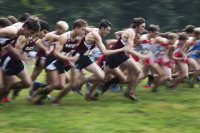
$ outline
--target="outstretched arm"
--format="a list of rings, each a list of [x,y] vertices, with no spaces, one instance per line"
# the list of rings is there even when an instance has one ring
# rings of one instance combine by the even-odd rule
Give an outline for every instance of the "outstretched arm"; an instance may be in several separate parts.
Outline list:
[[[126,51],[125,50],[125,48],[122,48],[114,50],[107,50],[104,44],[103,43],[101,38],[99,34],[98,36],[98,33],[94,33],[94,38],[96,42],[96,44],[97,46],[104,55],[107,56],[119,53],[120,52]]]
[[[37,46],[47,52],[48,51],[48,47],[44,45],[43,41],[44,43],[44,39],[39,39],[35,42],[36,46]]]
[[[13,26],[9,26],[1,29],[0,30],[0,37],[11,38],[12,38],[16,37],[18,29],[17,31],[17,28],[11,27]]]

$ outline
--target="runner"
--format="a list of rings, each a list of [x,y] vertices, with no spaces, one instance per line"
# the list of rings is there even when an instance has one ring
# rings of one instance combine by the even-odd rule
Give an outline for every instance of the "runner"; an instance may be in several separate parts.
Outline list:
[[[94,62],[93,63],[89,56],[90,51],[96,46],[97,46],[104,55],[110,55],[124,51],[124,47],[123,49],[113,50],[107,50],[102,42],[102,41],[101,37],[105,36],[110,33],[111,27],[111,23],[107,20],[103,19],[100,23],[98,31],[92,31],[90,32],[84,37],[83,38],[78,46],[75,50],[72,55],[79,56],[78,62],[77,60],[75,63],[75,65],[78,70],[80,70],[84,69],[92,73],[93,75],[83,80],[80,86],[81,86],[85,83],[92,83],[94,86],[100,82],[102,82],[104,79],[105,74],[104,73],[102,69]],[[74,80],[75,83],[72,82],[68,87],[64,89],[63,94],[61,94],[52,102],[57,103],[58,103],[61,98],[68,92],[73,88],[79,87],[77,85],[77,80]],[[86,100],[94,100],[94,97],[89,96],[91,95],[86,95]]]
[[[136,100],[137,98],[135,93],[135,89],[137,85],[137,81],[138,77],[142,70],[140,66],[137,65],[139,64],[132,59],[134,58],[130,58],[125,52],[120,52],[122,53],[115,54],[107,58],[105,70],[106,75],[108,75],[111,73],[117,77],[112,79],[106,83],[105,84],[106,88],[107,87],[111,84],[115,84],[120,82],[123,83],[127,83],[128,85],[127,91],[125,92],[125,96],[130,99],[132,100]],[[124,30],[119,33],[120,34],[121,34],[116,44],[111,47],[111,49],[117,49],[122,48],[126,46],[128,47],[128,52],[141,58],[143,58],[143,56],[135,51],[133,49],[135,40],[137,39],[138,34],[140,34],[144,31],[145,25],[145,20],[142,18],[134,18],[130,28]],[[127,78],[126,76],[120,69],[120,67],[128,69],[127,70]]]
[[[38,20],[33,18],[29,18],[24,24],[20,24],[16,25],[16,24],[6,27],[0,30],[0,34],[1,40],[3,40],[5,41],[1,43],[1,47],[5,47],[6,51],[7,49],[7,54],[3,55],[1,59],[1,65],[4,75],[4,79],[5,84],[7,84],[8,80],[10,84],[13,84],[11,87],[12,88],[14,89],[28,87],[30,86],[31,82],[28,77],[26,77],[24,68],[22,60],[25,60],[25,55],[21,54],[15,47],[18,37],[21,35],[25,36],[27,38],[32,35],[39,31],[40,27],[39,21]],[[22,80],[14,84],[12,83],[12,79],[11,81],[10,78],[12,75],[16,75]],[[5,92],[0,93],[3,94],[5,94]]]
[[[72,32],[69,32],[64,34],[60,36],[59,41],[55,46],[55,48],[53,52],[47,56],[47,58],[45,63],[45,67],[47,75],[47,83],[48,85],[43,89],[41,89],[35,92],[32,99],[33,103],[38,104],[42,104],[43,102],[42,100],[47,97],[45,96],[55,89],[59,88],[61,89],[65,88],[65,81],[64,62],[62,61],[71,61],[73,62],[77,60],[78,59],[75,55],[75,57],[72,57],[62,54],[62,51],[64,51],[64,53],[66,48],[68,51],[68,47],[73,47],[77,44],[76,40],[79,36],[83,36],[85,34],[85,30],[87,25],[87,22],[86,21],[82,19],[79,19],[74,22]],[[36,96],[41,95],[38,97]]]

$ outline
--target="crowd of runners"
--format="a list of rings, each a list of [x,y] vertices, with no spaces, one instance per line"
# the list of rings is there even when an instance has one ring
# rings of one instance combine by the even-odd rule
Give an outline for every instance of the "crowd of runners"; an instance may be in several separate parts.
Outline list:
[[[157,93],[160,86],[166,86],[169,91],[175,91],[178,85],[187,82],[190,88],[197,85],[199,81],[200,71],[200,28],[188,24],[184,29],[177,31],[172,31],[161,33],[159,25],[152,24],[145,26],[145,19],[141,17],[133,18],[131,24],[120,31],[115,32],[115,38],[105,39],[104,37],[110,34],[112,26],[111,22],[105,19],[101,20],[97,27],[89,25],[85,19],[76,19],[70,27],[66,21],[57,21],[54,31],[50,31],[48,22],[32,15],[26,12],[18,19],[12,16],[0,18],[0,48],[1,52],[0,71],[0,95],[1,103],[9,102],[17,97],[22,89],[30,89],[27,98],[32,104],[44,104],[45,98],[50,98],[52,103],[56,105],[59,104],[63,97],[71,91],[75,92],[80,95],[84,96],[85,100],[92,101],[97,100],[102,97],[104,93],[115,85],[123,85],[123,92],[125,97],[131,100],[135,101],[139,100],[136,91],[140,82],[145,79],[148,79],[146,87],[150,88],[151,92]],[[30,76],[26,69],[26,62],[32,58],[35,58],[35,65]],[[35,81],[44,69],[46,76],[46,83]],[[60,91],[55,97],[50,97],[54,90]]]

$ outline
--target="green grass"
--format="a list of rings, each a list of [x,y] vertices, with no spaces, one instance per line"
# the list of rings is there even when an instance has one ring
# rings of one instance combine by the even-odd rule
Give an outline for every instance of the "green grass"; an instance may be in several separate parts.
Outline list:
[[[179,86],[178,92],[170,92],[163,88],[161,88],[158,94],[151,94],[148,89],[143,89],[142,84],[138,86],[138,95],[142,100],[139,102],[133,102],[123,97],[122,93],[113,93],[109,92],[102,96],[99,101],[91,102],[84,101],[84,98],[73,93],[71,93],[64,98],[60,106],[52,106],[49,101],[45,106],[34,106],[25,100],[27,90],[24,90],[16,100],[11,102],[11,103],[0,105],[0,133],[200,133],[200,114],[199,116],[200,109],[200,88],[187,88],[187,85],[183,85]],[[44,81],[44,75],[39,78],[39,80]],[[59,92],[55,91],[53,95]]]

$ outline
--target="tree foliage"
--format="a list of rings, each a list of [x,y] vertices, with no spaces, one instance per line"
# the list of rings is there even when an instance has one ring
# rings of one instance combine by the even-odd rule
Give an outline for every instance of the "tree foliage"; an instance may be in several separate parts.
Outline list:
[[[1,16],[13,15],[19,17],[22,13],[27,12],[34,14],[46,20],[53,26],[58,20],[62,20],[66,21],[71,25],[73,21],[79,18],[83,18],[87,20],[90,25],[98,26],[98,22],[103,18],[105,18],[111,21],[113,25],[114,30],[117,30],[128,27],[132,21],[132,18],[140,16],[146,18],[147,25],[152,23],[157,24],[161,26],[162,31],[166,31],[180,29],[184,28],[185,25],[192,24],[198,26],[200,15],[198,15],[200,0],[192,0],[192,2],[187,0],[141,0],[98,0],[100,1],[92,0],[39,0],[1,0],[0,3],[1,12]]]

